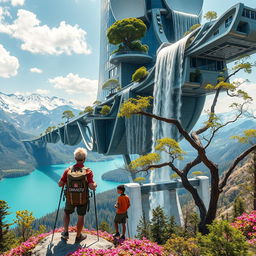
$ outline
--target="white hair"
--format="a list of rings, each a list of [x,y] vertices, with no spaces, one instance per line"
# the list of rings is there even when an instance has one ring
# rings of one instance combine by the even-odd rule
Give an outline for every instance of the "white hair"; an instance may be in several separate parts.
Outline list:
[[[77,161],[82,161],[86,159],[87,157],[87,153],[86,149],[82,148],[77,148],[74,152],[74,156]]]

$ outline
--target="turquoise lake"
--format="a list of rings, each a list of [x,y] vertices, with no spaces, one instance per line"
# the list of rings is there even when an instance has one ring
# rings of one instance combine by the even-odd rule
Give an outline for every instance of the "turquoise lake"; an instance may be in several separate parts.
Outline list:
[[[0,181],[0,200],[4,200],[8,202],[11,214],[7,220],[11,222],[14,217],[17,210],[24,210],[26,209],[33,212],[33,215],[37,218],[41,217],[57,209],[57,206],[61,190],[56,183],[66,168],[72,164],[63,164],[57,165],[45,166],[37,169],[29,175],[16,178],[7,178]],[[98,185],[96,192],[99,193],[115,188],[119,183],[105,181],[101,179],[101,175],[110,170],[122,167],[123,165],[123,159],[114,159],[116,160],[97,162],[87,162],[86,166],[92,168],[94,175],[94,179]],[[62,207],[64,203],[62,200]]]

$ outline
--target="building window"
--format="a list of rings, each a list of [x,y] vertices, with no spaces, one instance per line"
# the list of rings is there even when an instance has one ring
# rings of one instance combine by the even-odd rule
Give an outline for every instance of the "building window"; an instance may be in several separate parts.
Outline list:
[[[219,71],[223,70],[224,66],[223,61],[218,61],[209,59],[201,58],[191,58],[190,61],[190,67],[193,68],[201,70],[215,71]]]
[[[243,9],[243,11],[242,16],[247,17],[247,18],[256,20],[256,12],[252,10],[247,9]]]
[[[115,67],[109,70],[109,78],[116,77],[117,75],[117,67]]]
[[[226,28],[230,26],[232,22],[233,18],[233,16],[230,16],[229,18],[225,20],[225,26]]]

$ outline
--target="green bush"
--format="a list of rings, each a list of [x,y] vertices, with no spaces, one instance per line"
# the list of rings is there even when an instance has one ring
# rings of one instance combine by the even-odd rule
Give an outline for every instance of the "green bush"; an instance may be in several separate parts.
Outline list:
[[[141,39],[145,35],[147,28],[145,24],[142,20],[135,18],[124,18],[126,19],[116,21],[108,30],[107,33],[108,40],[110,44],[117,45],[123,43],[124,45],[129,47],[129,46],[133,41]]]
[[[92,106],[88,106],[86,107],[85,108],[84,113],[92,114],[94,109],[93,108]]]
[[[198,240],[195,238],[191,238],[185,239],[184,237],[180,237],[175,235],[172,235],[170,239],[169,238],[164,246],[166,256],[168,255],[179,256],[199,256],[201,255],[201,251],[199,246],[198,244]]]
[[[119,52],[126,51],[137,51],[146,52],[148,51],[148,47],[147,45],[143,45],[140,41],[141,38],[144,37],[146,32],[147,28],[145,24],[142,20],[135,18],[128,18],[121,20],[117,21],[108,29],[107,34],[108,39],[109,43],[114,45],[118,45],[118,47],[114,52],[113,50],[112,54]]]
[[[100,113],[102,115],[108,115],[110,111],[111,107],[110,109],[110,106],[106,105],[104,105],[101,110]]]
[[[119,86],[120,86],[119,81],[116,79],[110,79],[108,80],[102,85],[102,89],[106,89],[115,88]]]
[[[143,67],[138,68],[134,73],[132,76],[132,81],[135,82],[139,82],[145,78],[146,76],[147,78],[148,72],[146,68],[146,67],[143,66]]]
[[[203,251],[202,255],[211,256],[221,256],[219,255],[228,256],[248,256],[248,245],[245,237],[242,232],[233,227],[226,221],[216,221],[211,225],[208,226],[209,230],[210,231],[208,235],[203,236],[199,234],[198,236],[199,242]]]

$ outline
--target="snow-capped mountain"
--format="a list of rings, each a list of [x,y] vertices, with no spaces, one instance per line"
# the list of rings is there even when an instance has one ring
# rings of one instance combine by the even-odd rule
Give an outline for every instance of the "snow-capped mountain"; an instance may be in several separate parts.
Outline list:
[[[5,94],[0,92],[0,120],[6,120],[17,128],[21,131],[35,135],[37,135],[44,131],[47,127],[51,126],[55,126],[64,121],[62,118],[62,113],[66,110],[71,110],[76,115],[84,108],[76,105],[74,103],[58,97],[50,97],[38,94],[23,95],[17,94]]]
[[[23,95],[19,94],[5,94],[0,92],[0,109],[8,113],[13,113],[21,115],[25,114],[25,113],[33,111],[34,112],[38,112],[46,114],[55,109],[62,106],[69,106],[75,109],[77,109],[81,108],[70,101],[57,97],[50,97],[38,94]]]

